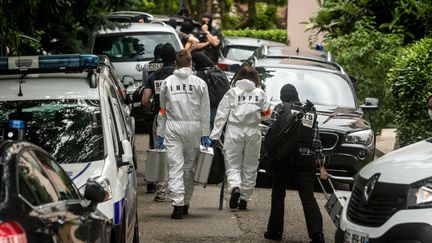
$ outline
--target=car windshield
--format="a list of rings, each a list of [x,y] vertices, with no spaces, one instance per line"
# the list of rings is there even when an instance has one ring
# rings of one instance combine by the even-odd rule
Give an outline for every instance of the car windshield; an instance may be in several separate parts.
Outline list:
[[[112,62],[142,61],[151,60],[154,58],[154,48],[160,43],[171,43],[173,46],[177,53],[181,48],[174,33],[165,32],[152,32],[150,33],[135,33],[131,34],[125,33],[121,33],[113,35],[101,35],[96,37],[93,50],[93,54],[103,54],[109,56]]]
[[[298,92],[300,101],[305,102],[307,98],[316,105],[331,106],[354,108],[356,107],[355,95],[350,85],[341,77],[336,74],[326,72],[300,69],[280,68],[267,68],[265,69],[257,67],[263,82],[263,88],[272,103],[280,103],[280,90],[285,84],[289,83],[296,87]]]
[[[257,48],[258,47],[250,46],[227,46],[225,51],[224,52],[226,58],[229,59],[238,61],[242,61],[248,59],[254,52]]]
[[[60,163],[68,163],[89,162],[103,159],[104,155],[104,146],[101,121],[100,106],[98,101],[90,100],[83,100],[67,99],[65,100],[43,100],[21,101],[0,101],[0,130],[4,129],[8,123],[8,119],[22,119],[26,121],[26,126],[24,135],[24,139],[33,143],[43,148],[55,158]]]

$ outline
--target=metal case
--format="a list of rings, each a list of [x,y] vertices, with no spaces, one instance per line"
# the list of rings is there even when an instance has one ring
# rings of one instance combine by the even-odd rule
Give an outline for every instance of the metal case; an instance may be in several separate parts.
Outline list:
[[[151,149],[147,150],[147,155],[145,167],[145,179],[150,182],[162,182],[167,180],[168,174],[168,168],[166,158],[166,152],[165,150],[155,149]]]
[[[210,147],[206,148],[204,146],[200,146],[200,153],[197,162],[194,175],[194,182],[205,184],[207,183],[211,167],[214,154],[213,148]]]

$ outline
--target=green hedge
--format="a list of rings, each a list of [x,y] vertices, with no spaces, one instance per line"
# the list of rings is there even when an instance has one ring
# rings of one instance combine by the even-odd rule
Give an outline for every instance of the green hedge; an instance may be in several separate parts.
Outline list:
[[[223,31],[223,35],[228,36],[236,36],[247,37],[258,38],[268,40],[289,44],[289,41],[287,35],[287,30],[283,29],[260,30],[259,30],[246,28],[247,29],[239,30],[225,30]]]
[[[396,60],[395,65],[388,74],[388,83],[390,87],[389,91],[394,101],[394,105],[393,110],[396,116],[397,133],[401,147],[426,138],[432,136],[432,123],[431,119],[428,115],[427,108],[427,99],[432,93],[432,38],[424,38],[411,46],[404,48],[401,55]]]

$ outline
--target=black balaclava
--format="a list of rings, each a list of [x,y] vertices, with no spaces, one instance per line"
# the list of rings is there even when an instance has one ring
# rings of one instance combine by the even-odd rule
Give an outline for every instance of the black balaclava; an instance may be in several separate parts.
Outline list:
[[[298,92],[294,86],[290,84],[285,84],[281,89],[280,93],[280,97],[281,101],[286,102],[299,102]]]
[[[188,34],[192,33],[193,27],[191,23],[187,21],[184,21],[181,26],[180,31],[186,34]]]
[[[177,23],[176,19],[172,18],[169,19],[167,24],[174,28],[175,30],[177,27]]]
[[[210,13],[206,13],[201,17],[205,17],[209,19],[208,24],[207,22],[208,28],[209,31],[212,30],[212,22],[213,18],[211,14]],[[203,24],[202,22],[201,24]]]
[[[173,46],[169,43],[164,43],[161,50],[161,58],[164,64],[165,63],[174,63],[176,56],[176,52]]]
[[[163,44],[161,43],[157,45],[156,44],[154,51],[154,60],[160,60],[161,58],[161,53]]]
[[[193,52],[192,55],[192,59],[195,65],[195,70],[200,70],[209,67],[214,66],[214,64],[212,60],[206,55],[202,52]]]

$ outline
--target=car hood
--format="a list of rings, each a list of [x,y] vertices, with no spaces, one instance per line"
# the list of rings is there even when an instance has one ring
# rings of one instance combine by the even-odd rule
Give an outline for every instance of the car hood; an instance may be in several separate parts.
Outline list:
[[[95,178],[101,175],[103,168],[104,164],[104,160],[100,160],[98,161],[86,162],[82,163],[66,164],[60,164],[61,166],[66,172],[73,181],[77,187],[78,188],[82,187],[87,181],[90,178]]]
[[[382,157],[381,157],[365,166],[358,174],[362,177],[368,179],[373,175],[377,173],[381,174],[378,180],[382,182],[401,184],[409,184],[426,178],[431,177],[432,165],[432,142],[431,144],[432,138],[418,142],[396,150]]]

